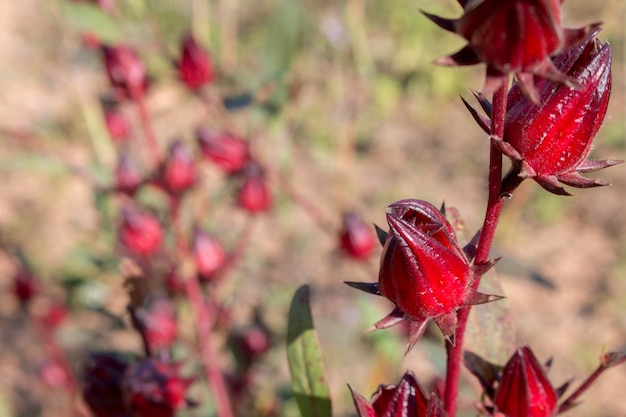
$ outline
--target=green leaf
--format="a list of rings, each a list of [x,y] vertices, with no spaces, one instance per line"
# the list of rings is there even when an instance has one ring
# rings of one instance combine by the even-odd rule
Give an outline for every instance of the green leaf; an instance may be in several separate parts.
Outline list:
[[[310,289],[306,285],[299,288],[294,295],[289,312],[287,339],[287,353],[292,383],[292,389],[302,416],[307,417],[331,417],[331,402],[325,372],[323,356],[314,326],[310,308]]]
[[[115,43],[122,39],[121,33],[117,24],[112,16],[106,13],[95,5],[87,3],[64,2],[62,6],[62,12],[65,18],[74,29],[80,32],[88,32],[95,35],[105,43]]]
[[[265,41],[265,46],[262,50],[263,73],[265,78],[277,80],[289,72],[292,63],[302,44],[306,30],[309,24],[307,14],[303,4],[302,0],[279,0],[276,5],[267,24],[267,29]]]

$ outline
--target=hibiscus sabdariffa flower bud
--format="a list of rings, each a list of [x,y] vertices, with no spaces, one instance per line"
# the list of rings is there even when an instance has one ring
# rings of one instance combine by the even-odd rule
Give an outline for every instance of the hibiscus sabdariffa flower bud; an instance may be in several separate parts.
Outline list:
[[[459,245],[452,226],[438,209],[429,203],[419,200],[402,200],[391,205],[387,218],[390,230],[385,239],[380,268],[378,283],[369,284],[348,282],[347,284],[370,293],[382,295],[397,306],[389,315],[373,325],[371,330],[387,328],[405,320],[409,322],[409,342],[407,351],[412,347],[424,332],[430,318],[434,321],[447,339],[453,342],[457,323],[456,312],[460,307],[484,303],[499,298],[479,293],[473,289],[471,285],[476,277],[482,274],[493,265],[494,261],[478,265],[472,265],[469,257]]]
[[[207,83],[209,83],[215,78],[213,63],[207,51],[202,48],[191,34],[186,34],[183,38],[181,44],[182,53],[178,67],[180,79],[192,90],[197,90]]]
[[[590,38],[585,42],[564,52],[554,59],[557,66],[581,86],[575,89],[549,82],[536,83],[543,105],[537,106],[521,94],[518,87],[514,87],[510,93],[503,140],[491,138],[502,152],[513,160],[514,166],[508,177],[532,178],[548,191],[561,195],[570,195],[559,183],[581,188],[609,185],[602,180],[585,178],[580,174],[601,169],[622,162],[615,160],[587,160],[594,139],[605,117],[611,90],[611,51],[607,43],[603,44],[595,38]]]
[[[440,400],[433,392],[428,399],[411,370],[407,371],[397,385],[380,385],[378,389],[373,395],[370,402],[349,385],[353,399],[359,417],[443,417],[445,414]]]
[[[504,368],[500,383],[493,401],[497,411],[496,416],[517,417],[549,417],[556,414],[558,397],[557,393],[545,374],[544,368],[538,361],[529,347],[523,346],[516,351]]]
[[[428,14],[425,15],[442,28],[460,35],[468,41],[468,45],[456,53],[438,60],[437,63],[445,65],[471,65],[481,63],[487,64],[487,78],[484,94],[495,90],[508,80],[509,74],[514,74],[524,91],[534,102],[539,103],[539,98],[533,82],[534,75],[572,86],[577,86],[576,81],[559,71],[551,61],[550,57],[585,38],[598,25],[594,24],[580,29],[567,29],[562,27],[561,18],[561,0],[458,0],[464,8],[464,14],[458,19],[448,19]]]

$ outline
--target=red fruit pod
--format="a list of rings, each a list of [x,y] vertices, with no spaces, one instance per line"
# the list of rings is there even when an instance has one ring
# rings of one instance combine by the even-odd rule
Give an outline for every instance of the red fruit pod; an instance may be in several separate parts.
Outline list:
[[[97,417],[127,417],[129,414],[122,389],[122,384],[124,376],[129,366],[128,361],[120,354],[113,352],[99,352],[91,355],[84,368],[83,374],[82,393],[84,399],[91,412]]]
[[[480,59],[502,72],[511,72],[516,73],[527,70],[531,70],[561,49],[565,39],[564,30],[561,25],[561,0],[485,0],[475,7],[467,9],[457,23],[457,32],[466,39]]]
[[[205,157],[211,160],[227,173],[232,174],[241,171],[245,166],[249,156],[249,151],[247,143],[241,139],[231,134],[220,133],[212,130],[200,128],[196,133],[197,139],[202,152]]]
[[[134,417],[173,417],[179,409],[183,408],[187,404],[186,391],[192,380],[182,378],[179,374],[179,366],[167,363],[154,358],[149,358],[140,361],[129,368],[126,373],[122,384],[127,403]]]
[[[464,13],[459,19],[448,19],[428,14],[425,15],[442,28],[460,35],[468,41],[468,45],[456,53],[436,61],[444,65],[470,65],[483,62],[487,64],[487,80],[484,93],[495,91],[501,85],[508,80],[509,74],[515,74],[525,93],[538,104],[538,98],[533,85],[533,75],[574,86],[576,82],[558,70],[554,65],[550,58],[565,48],[575,45],[596,28],[598,24],[578,29],[567,29],[562,27],[561,16],[561,0],[486,0],[478,2],[467,2],[464,6]]]
[[[358,259],[366,259],[371,255],[376,245],[376,240],[370,227],[354,212],[347,212],[343,218],[343,225],[339,237],[340,246],[344,253],[353,258]]]
[[[439,399],[434,393],[427,397],[414,375],[411,371],[407,371],[397,385],[380,385],[378,389],[369,401],[356,391],[349,385],[354,403],[357,411],[358,417],[435,417],[444,416],[443,410]]]
[[[126,45],[108,46],[103,44],[102,49],[105,67],[111,85],[121,97],[133,99],[143,94],[147,89],[148,85],[147,74],[145,66],[139,57],[133,49]]]
[[[22,265],[13,278],[13,293],[18,300],[24,305],[29,303],[29,302],[39,291],[39,284],[30,270],[23,266]]]
[[[509,417],[550,417],[556,414],[558,397],[556,391],[546,376],[544,370],[528,346],[523,346],[516,351],[505,366],[499,385],[494,397],[494,405],[497,411]]]
[[[131,131],[131,125],[126,115],[117,108],[110,108],[105,110],[104,117],[105,125],[109,134],[109,135],[114,143],[120,143],[127,140]]]
[[[125,207],[122,211],[122,223],[119,232],[119,237],[122,244],[131,252],[140,256],[148,256],[156,252],[162,243],[163,237],[163,232],[161,226],[155,217],[147,213],[141,212],[133,208]]]
[[[168,192],[175,195],[179,195],[190,188],[196,183],[197,177],[197,171],[195,157],[188,147],[181,140],[177,140],[172,143],[170,148],[168,157],[162,170],[161,175],[160,182]]]
[[[255,161],[249,161],[244,170],[244,182],[238,191],[237,198],[239,206],[251,213],[258,213],[266,211],[272,206],[272,197],[268,182],[267,182],[263,168]]]
[[[446,338],[452,339],[456,328],[456,310],[460,307],[494,301],[499,297],[477,293],[471,286],[477,271],[484,273],[494,262],[473,266],[457,242],[453,228],[442,213],[431,204],[420,200],[402,200],[391,205],[387,218],[390,229],[382,252],[378,284],[346,283],[356,288],[384,296],[395,304],[396,308],[386,317],[374,324],[370,330],[387,328],[406,320],[409,324],[409,342],[407,351],[416,343],[423,333],[429,320],[433,319]]]
[[[611,90],[611,52],[608,44],[603,44],[594,38],[589,38],[585,43],[565,51],[554,59],[558,66],[581,86],[576,89],[548,82],[537,83],[542,105],[538,106],[519,93],[519,89],[514,88],[509,95],[510,102],[507,114],[503,141],[497,138],[492,139],[502,152],[514,161],[514,167],[512,173],[522,178],[532,178],[547,190],[556,194],[565,195],[569,194],[558,182],[575,187],[583,188],[607,185],[604,181],[585,178],[580,174],[601,169],[622,162],[614,160],[593,161],[587,159],[594,139],[605,117]]]
[[[187,34],[182,38],[181,47],[182,52],[180,61],[178,65],[179,76],[186,86],[192,90],[196,90],[200,88],[205,84],[211,82],[215,76],[213,63],[207,51],[201,48],[191,34]]]
[[[125,152],[120,154],[119,160],[114,173],[115,179],[115,190],[122,193],[132,196],[142,184],[144,180],[135,162],[129,154]]]
[[[169,347],[177,337],[177,323],[174,309],[171,303],[167,299],[159,298],[150,302],[146,307],[139,308],[135,313],[137,324],[151,350],[157,350]]]
[[[203,280],[211,280],[219,270],[226,264],[227,258],[226,254],[222,246],[217,239],[208,233],[200,229],[196,229],[193,239],[192,246],[192,251],[198,273]]]

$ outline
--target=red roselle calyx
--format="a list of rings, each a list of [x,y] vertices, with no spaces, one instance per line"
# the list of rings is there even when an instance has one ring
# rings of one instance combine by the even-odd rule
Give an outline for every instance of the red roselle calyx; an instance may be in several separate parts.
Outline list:
[[[343,226],[339,236],[340,246],[347,255],[356,259],[365,259],[370,256],[374,249],[375,245],[375,238],[370,227],[354,212],[347,212],[343,218]]]
[[[190,33],[183,37],[181,44],[182,53],[178,67],[180,79],[192,90],[197,90],[205,84],[211,82],[215,76],[213,63],[208,53],[203,49],[200,46]]]
[[[369,402],[349,385],[357,412],[358,417],[444,417],[445,415],[439,398],[433,393],[427,398],[412,372],[407,371],[401,380],[397,385],[380,385]]]
[[[145,307],[140,308],[136,310],[135,315],[139,329],[142,333],[151,350],[157,350],[169,347],[175,339],[177,335],[177,325],[174,308],[170,302],[164,298],[153,300]]]
[[[141,361],[132,366],[126,373],[123,383],[126,399],[134,417],[173,417],[179,409],[183,408],[187,403],[185,395],[187,389],[192,382],[191,380],[182,378],[179,374],[179,365],[171,364],[152,358]]]
[[[155,217],[147,213],[144,213],[130,207],[125,207],[122,211],[122,222],[119,233],[119,237],[122,244],[131,252],[137,255],[144,256],[148,256],[157,251],[160,246],[163,239],[163,232],[161,226]]]
[[[244,181],[238,192],[237,198],[239,206],[251,213],[257,213],[266,211],[271,207],[272,201],[272,196],[263,168],[255,161],[251,160],[246,165],[243,173]]]
[[[130,123],[126,115],[117,108],[109,108],[104,111],[104,119],[107,130],[113,142],[118,143],[126,141],[130,135],[131,129]]]
[[[402,200],[391,205],[387,218],[390,229],[385,242],[381,259],[378,283],[374,284],[348,282],[347,284],[367,292],[384,296],[395,304],[396,308],[386,317],[374,324],[370,330],[388,328],[405,320],[409,322],[409,341],[407,353],[425,331],[427,322],[432,318],[444,335],[453,342],[454,333],[456,329],[456,310],[461,307],[493,301],[500,297],[481,294],[472,289],[471,285],[475,278],[481,275],[493,265],[494,261],[472,266],[469,258],[458,244],[453,228],[440,211],[429,203],[419,200]]]
[[[557,393],[546,376],[544,368],[538,361],[529,347],[523,346],[516,351],[504,368],[500,383],[493,400],[497,417],[501,413],[507,417],[549,417],[556,414],[558,397]]]
[[[148,88],[147,74],[145,66],[134,50],[127,45],[109,46],[103,45],[102,49],[106,71],[111,85],[121,98],[129,98],[133,99],[143,94]]]
[[[591,36],[583,42],[563,52],[554,58],[555,65],[579,84],[580,88],[574,89],[545,80],[538,80],[535,85],[543,104],[539,107],[523,95],[519,84],[513,87],[509,93],[504,135],[503,139],[492,137],[492,141],[502,152],[513,160],[513,166],[504,181],[503,188],[511,187],[521,179],[532,178],[548,191],[561,195],[570,195],[559,183],[581,188],[609,185],[602,180],[586,178],[580,174],[605,168],[623,162],[615,160],[587,160],[594,139],[605,117],[611,90],[611,52],[609,46]],[[476,110],[469,108],[473,115],[489,134],[488,120],[482,119]],[[483,108],[489,109],[489,104],[482,99]]]
[[[226,264],[227,258],[226,253],[217,239],[208,233],[200,229],[196,229],[193,239],[192,246],[193,255],[199,276],[204,280],[211,280],[218,271]]]
[[[199,145],[204,156],[211,160],[227,173],[232,174],[240,171],[244,168],[249,157],[249,152],[247,143],[241,139],[231,134],[221,133],[212,130],[200,128],[196,134]]]
[[[563,85],[555,86],[545,82],[540,92],[544,104],[540,107],[535,106],[524,97],[512,102],[508,110],[503,141],[494,140],[505,154],[514,160],[515,169],[520,178],[533,178],[545,189],[557,194],[568,194],[556,181],[578,188],[583,188],[607,185],[604,181],[587,179],[580,174],[593,171],[619,163],[611,160],[597,161],[587,160],[593,141],[605,117],[611,90],[611,52],[608,44],[602,44],[596,39],[590,39],[586,45],[582,45],[564,52],[558,62],[572,79],[576,80],[581,88],[573,89]]]
[[[459,1],[464,7],[464,14],[459,19],[447,19],[427,14],[425,15],[444,29],[458,34],[468,40],[468,45],[453,55],[439,59],[437,63],[445,65],[470,65],[482,62],[487,63],[487,81],[484,93],[495,91],[506,81],[510,73],[515,74],[521,86],[526,94],[538,103],[538,98],[533,82],[533,74],[550,80],[576,86],[576,81],[564,74],[555,67],[550,58],[562,50],[577,43],[598,25],[597,24],[578,29],[566,29],[562,27],[561,16],[561,0],[485,0],[480,2],[474,1]]]
[[[122,382],[125,374],[129,366],[128,361],[121,355],[114,352],[102,352],[92,354],[84,369],[83,376],[83,397],[91,412],[97,417],[125,417],[129,415],[122,390]]]
[[[197,169],[194,155],[188,147],[181,140],[177,140],[170,146],[169,154],[162,171],[160,181],[167,191],[175,195],[182,193],[194,185],[197,178]]]
[[[119,155],[118,163],[115,170],[115,190],[128,195],[132,196],[142,184],[144,180],[135,162],[129,153],[124,152]]]
[[[30,270],[24,266],[20,266],[13,278],[13,292],[17,299],[24,305],[28,304],[33,297],[39,292],[39,284]]]

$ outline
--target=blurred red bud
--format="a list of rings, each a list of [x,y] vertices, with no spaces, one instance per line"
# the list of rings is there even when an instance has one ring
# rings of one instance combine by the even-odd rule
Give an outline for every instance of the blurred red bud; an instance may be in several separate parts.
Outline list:
[[[111,85],[122,98],[129,98],[134,99],[144,94],[148,87],[147,75],[145,66],[139,57],[133,49],[126,45],[110,46],[103,45],[102,49],[106,71]]]
[[[203,280],[210,280],[225,264],[227,260],[226,253],[217,239],[208,233],[200,229],[196,229],[192,244],[192,251],[198,273]]]
[[[272,197],[268,182],[267,182],[263,168],[255,161],[249,161],[246,165],[244,171],[244,181],[238,192],[237,198],[239,206],[251,213],[257,213],[266,211],[271,207],[272,201]]]
[[[182,378],[179,374],[179,366],[166,363],[153,357],[141,361],[130,367],[125,376],[123,384],[127,402],[132,412],[133,417],[173,417],[179,409],[183,408],[187,404],[186,391],[192,380]]]
[[[197,177],[197,172],[195,158],[193,154],[182,140],[177,140],[172,143],[169,152],[168,157],[163,168],[160,181],[168,192],[177,195],[187,190],[195,184]]]
[[[347,255],[356,259],[364,259],[370,256],[376,245],[376,239],[372,232],[372,229],[366,225],[362,219],[355,212],[347,212],[343,218],[343,226],[340,235],[340,246]]]
[[[207,158],[211,160],[227,173],[232,174],[242,170],[248,160],[248,146],[246,142],[239,138],[230,134],[220,133],[207,129],[201,128],[197,130],[197,139],[203,154]]]
[[[169,347],[175,339],[177,335],[177,325],[174,308],[170,302],[164,298],[160,298],[149,302],[148,306],[137,309],[135,314],[139,328],[151,349],[157,350]]]
[[[214,78],[214,70],[212,61],[207,51],[201,48],[191,34],[186,34],[183,38],[181,44],[182,53],[178,68],[180,78],[191,90],[197,90],[205,84],[211,82]]]
[[[152,254],[158,250],[163,239],[163,232],[160,224],[152,215],[138,211],[136,208],[126,207],[122,211],[122,222],[119,233],[121,243],[131,252],[137,255],[143,256],[147,256]]]
[[[92,354],[83,371],[83,380],[82,389],[83,397],[91,412],[97,417],[128,417],[129,413],[125,401],[122,389],[123,378],[129,366],[128,361],[121,355],[114,352],[102,352]]]
[[[130,123],[126,115],[117,108],[109,108],[104,111],[105,126],[113,142],[118,143],[126,141],[130,135],[131,129]]]
[[[13,292],[17,299],[24,305],[28,303],[38,292],[39,288],[38,282],[30,270],[24,266],[20,266],[13,278]]]
[[[115,190],[122,193],[132,196],[143,183],[143,178],[133,159],[129,153],[122,152],[119,157],[118,163],[115,170]]]

